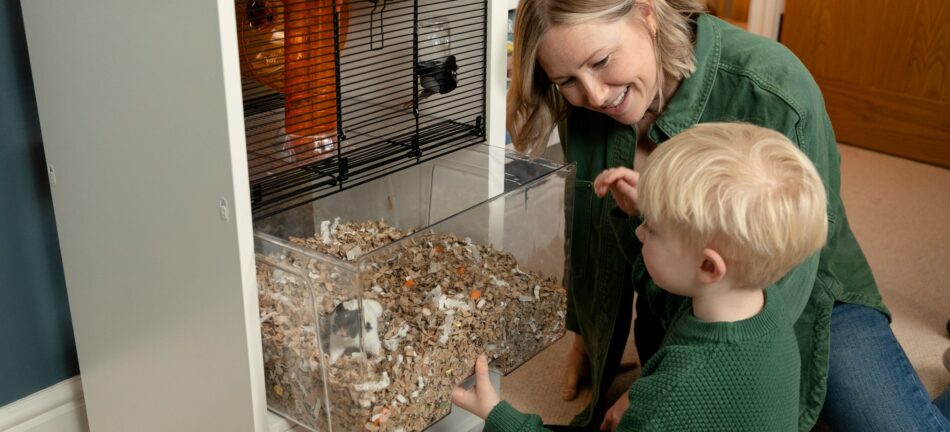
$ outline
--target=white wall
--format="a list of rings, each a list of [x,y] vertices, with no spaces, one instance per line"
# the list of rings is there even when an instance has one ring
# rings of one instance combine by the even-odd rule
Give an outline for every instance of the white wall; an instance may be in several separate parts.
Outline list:
[[[198,430],[261,431],[266,429],[259,325],[233,1],[149,0],[104,0],[93,2],[65,2],[57,0],[22,0],[22,7],[46,157],[50,167],[51,189],[89,422],[92,431],[147,431]]]

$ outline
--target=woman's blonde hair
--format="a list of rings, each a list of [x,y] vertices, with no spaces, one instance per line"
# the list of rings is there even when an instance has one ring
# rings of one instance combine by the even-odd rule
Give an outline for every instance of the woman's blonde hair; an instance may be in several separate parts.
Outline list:
[[[695,70],[695,61],[693,41],[692,15],[706,10],[701,3],[694,0],[521,0],[515,18],[512,75],[507,101],[507,126],[516,149],[526,153],[535,153],[543,149],[555,124],[566,115],[569,107],[536,61],[541,41],[550,28],[560,25],[572,25],[597,21],[611,22],[625,17],[637,7],[652,7],[657,23],[654,45],[657,58],[658,84],[662,90],[664,79],[684,79]]]
[[[659,146],[651,155],[638,183],[638,206],[645,221],[671,226],[688,248],[711,248],[717,251],[727,263],[727,273],[739,284],[754,287],[764,287],[774,282],[823,246],[827,235],[826,192],[817,171],[807,156],[780,133],[754,125],[739,123],[707,123],[695,126],[675,136]]]

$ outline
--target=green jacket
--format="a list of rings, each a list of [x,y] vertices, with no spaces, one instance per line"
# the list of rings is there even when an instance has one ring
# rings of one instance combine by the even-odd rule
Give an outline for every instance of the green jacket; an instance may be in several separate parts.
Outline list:
[[[779,281],[776,295],[785,296],[786,310],[794,320],[801,358],[800,429],[809,430],[815,423],[826,394],[830,315],[835,302],[855,303],[873,307],[888,315],[864,256],[849,227],[840,195],[840,159],[835,138],[819,88],[801,62],[781,44],[749,33],[705,14],[696,18],[696,70],[680,86],[647,134],[651,140],[660,145],[672,136],[696,124],[705,122],[742,121],[778,130],[799,146],[815,165],[827,189],[829,230],[827,247]],[[593,408],[613,402],[601,400],[613,379],[629,331],[632,285],[641,293],[649,278],[640,258],[640,245],[633,233],[640,220],[623,217],[612,198],[597,199],[592,190],[592,181],[604,168],[620,166],[633,167],[637,128],[620,124],[606,116],[582,109],[574,109],[559,126],[567,160],[577,162],[570,270],[567,328],[583,335],[591,366],[593,397],[590,405],[574,419],[573,424],[589,425]],[[801,283],[796,289],[785,289],[789,278]],[[813,287],[803,291],[800,286]]]
[[[628,393],[629,407],[624,413],[617,428],[617,432],[670,431],[711,431],[788,432],[798,430],[799,375],[800,364],[796,337],[782,301],[786,298],[773,293],[782,286],[772,286],[766,293],[765,307],[755,317],[732,323],[699,321],[692,314],[692,300],[667,293],[652,283],[647,285],[646,296],[660,319],[668,324],[668,331],[659,351],[645,364],[640,378],[634,382]],[[508,404],[498,404],[487,417],[485,430],[491,432],[544,431],[539,416],[520,413]]]

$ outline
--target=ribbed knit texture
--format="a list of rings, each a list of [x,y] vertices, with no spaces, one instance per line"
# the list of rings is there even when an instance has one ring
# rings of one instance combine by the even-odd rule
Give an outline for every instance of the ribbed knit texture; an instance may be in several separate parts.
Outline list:
[[[661,349],[644,367],[640,378],[635,381],[629,392],[630,404],[620,423],[619,431],[794,431],[798,429],[798,417],[800,362],[795,334],[782,309],[781,296],[767,294],[765,308],[754,317],[734,323],[712,323],[699,321],[692,314],[691,300],[670,295],[653,286],[647,292],[652,305],[666,304],[670,327]]]
[[[766,304],[762,311],[752,318],[732,323],[712,323],[699,321],[692,314],[691,300],[665,293],[651,284],[647,294],[656,311],[670,326],[662,347],[644,367],[640,377],[633,384],[628,394],[630,402],[617,430],[621,432],[642,431],[783,431],[798,430],[800,359],[794,332],[781,303],[782,296],[766,294]],[[503,400],[492,411],[486,420],[485,432],[519,432],[544,430],[541,417],[519,412]]]
[[[525,414],[518,411],[506,401],[500,401],[492,410],[486,420],[483,432],[504,432],[541,431],[545,430],[542,423],[540,416]]]

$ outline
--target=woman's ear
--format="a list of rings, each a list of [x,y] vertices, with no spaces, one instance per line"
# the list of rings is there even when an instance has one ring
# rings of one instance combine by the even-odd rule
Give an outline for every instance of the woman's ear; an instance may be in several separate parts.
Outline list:
[[[638,7],[635,8],[639,11],[641,20],[645,23],[648,30],[653,38],[656,38],[658,28],[656,16],[654,0],[645,0],[641,2],[638,2]]]
[[[710,284],[718,282],[724,278],[727,270],[726,263],[720,254],[714,250],[709,248],[704,248],[702,254],[702,260],[699,268],[697,271],[697,277],[702,283]]]

